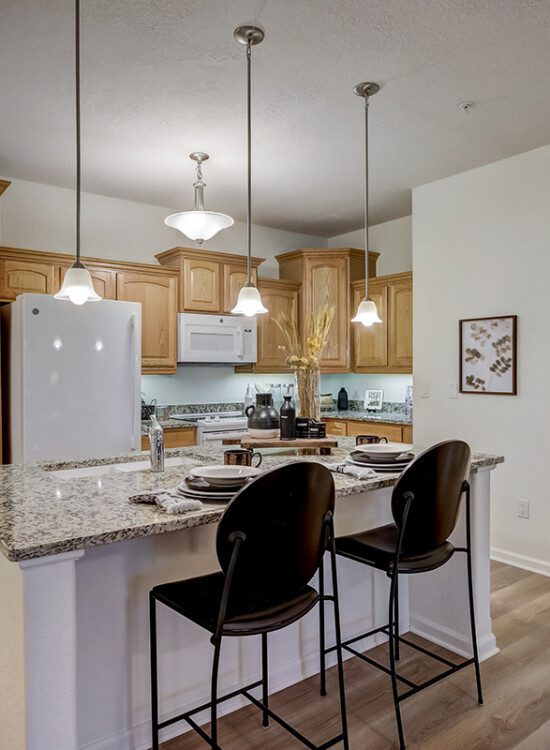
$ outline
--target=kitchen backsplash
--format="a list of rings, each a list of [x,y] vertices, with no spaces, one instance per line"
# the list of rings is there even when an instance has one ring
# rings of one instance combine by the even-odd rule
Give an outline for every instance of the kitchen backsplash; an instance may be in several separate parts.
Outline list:
[[[150,375],[142,377],[142,390],[146,403],[156,398],[158,405],[176,405],[179,412],[183,411],[182,407],[207,406],[206,411],[214,411],[219,404],[243,403],[247,384],[256,382],[265,385],[277,384],[282,386],[295,381],[291,372],[265,375],[235,373],[232,366],[178,366],[177,375]],[[345,387],[353,408],[363,408],[364,389],[382,389],[384,393],[384,410],[391,410],[391,404],[398,404],[402,405],[405,401],[407,386],[412,385],[412,375],[391,375],[332,374],[321,376],[321,393],[331,393],[335,400],[340,388]]]

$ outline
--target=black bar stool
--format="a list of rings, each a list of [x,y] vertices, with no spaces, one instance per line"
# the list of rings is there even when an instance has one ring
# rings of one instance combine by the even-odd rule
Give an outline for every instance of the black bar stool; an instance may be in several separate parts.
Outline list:
[[[474,610],[471,556],[470,487],[467,480],[470,464],[470,448],[466,443],[459,441],[446,441],[431,447],[416,457],[402,474],[394,488],[392,495],[392,512],[395,523],[337,538],[336,543],[337,554],[385,572],[390,579],[389,608],[389,623],[341,643],[343,648],[391,676],[394,706],[401,750],[405,749],[405,743],[400,708],[402,700],[474,663],[479,705],[483,704]],[[399,635],[398,578],[400,574],[416,574],[433,570],[447,563],[456,552],[466,552],[469,605],[473,658],[466,659],[457,664],[434,653]],[[420,684],[416,684],[396,672],[400,641],[443,664],[446,668],[442,673]],[[387,634],[389,643],[390,670],[353,648],[353,644],[369,636],[380,632]],[[466,548],[454,547],[448,540],[456,526],[462,494],[466,496]],[[324,693],[324,654],[321,652],[321,693]],[[324,627],[321,621],[321,650],[324,642]],[[398,681],[407,687],[402,693],[398,692]],[[324,652],[334,651],[334,646]]]
[[[345,750],[349,750],[344,687],[333,521],[335,495],[332,474],[323,466],[313,462],[296,462],[266,472],[242,489],[226,508],[218,527],[216,545],[221,572],[157,586],[150,592],[152,727],[153,750],[159,750],[159,729],[184,719],[212,748],[218,749],[217,708],[219,703],[241,694],[262,710],[263,725],[267,727],[270,717],[311,750],[321,750],[342,742]],[[342,732],[318,747],[270,709],[268,703],[268,653],[267,634],[289,625],[304,617],[318,602],[332,601],[334,610]],[[156,602],[162,603],[210,632],[214,648],[210,702],[159,723],[158,712],[156,625]],[[261,635],[262,678],[222,698],[217,695],[218,670],[222,637],[227,636],[246,636]],[[333,596],[321,594],[308,584],[318,569],[327,547],[331,555]],[[192,717],[208,708],[211,714],[211,736]],[[250,691],[262,687],[262,699],[258,700]]]

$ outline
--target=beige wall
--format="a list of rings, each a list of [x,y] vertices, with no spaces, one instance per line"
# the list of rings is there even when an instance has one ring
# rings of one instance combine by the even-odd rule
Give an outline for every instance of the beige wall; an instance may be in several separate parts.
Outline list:
[[[412,216],[401,218],[376,225],[370,227],[369,236],[370,250],[381,253],[377,268],[378,275],[388,275],[412,270]],[[328,241],[328,247],[351,247],[364,248],[364,229],[332,237]]]
[[[194,246],[193,242],[176,230],[171,229],[164,224],[164,218],[178,209],[133,202],[85,192],[82,197],[82,253],[87,255],[116,260],[127,260],[139,262],[155,262],[154,254],[177,245]],[[14,180],[0,200],[0,244],[10,246],[69,253],[74,251],[75,195],[74,191],[49,185],[19,180]],[[325,247],[326,239],[254,225],[252,235],[254,255],[268,259],[261,267],[261,276],[278,277],[278,264],[272,259],[276,254],[302,247]],[[246,253],[246,225],[236,221],[233,226],[203,244],[203,248],[241,254]]]
[[[475,450],[504,454],[507,462],[493,472],[492,545],[498,558],[550,574],[550,431],[547,426],[550,409],[549,285],[550,273],[550,145],[413,190],[414,351],[415,402],[414,407],[415,442],[426,445],[451,436],[467,440]],[[450,394],[458,380],[458,320],[466,317],[518,314],[518,396],[461,395],[454,399]],[[518,502],[524,498],[531,502],[531,518],[518,519]],[[420,397],[421,385],[430,383],[430,398]]]

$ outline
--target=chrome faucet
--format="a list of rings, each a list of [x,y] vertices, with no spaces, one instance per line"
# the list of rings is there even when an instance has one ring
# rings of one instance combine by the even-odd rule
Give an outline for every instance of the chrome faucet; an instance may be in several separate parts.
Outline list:
[[[164,431],[157,419],[156,414],[152,413],[150,417],[151,423],[149,427],[150,452],[151,468],[151,472],[164,472],[164,457],[165,453],[164,446]]]

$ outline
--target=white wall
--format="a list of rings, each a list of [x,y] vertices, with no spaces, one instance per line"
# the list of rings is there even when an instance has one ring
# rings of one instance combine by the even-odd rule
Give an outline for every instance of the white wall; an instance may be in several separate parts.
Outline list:
[[[467,439],[474,450],[504,454],[507,462],[493,472],[492,543],[500,558],[550,573],[550,432],[547,428],[550,398],[548,373],[550,369],[548,281],[550,277],[550,145],[413,190],[413,269],[415,281],[414,320],[415,442],[426,445],[447,437]],[[450,386],[458,381],[458,319],[505,314],[518,314],[518,396],[466,395],[450,398]],[[527,520],[517,518],[519,498],[531,501],[531,517]],[[430,398],[419,398],[419,384],[430,382]]]
[[[412,216],[408,216],[372,226],[369,231],[370,250],[381,253],[377,267],[377,275],[388,275],[412,270]],[[329,238],[328,247],[351,247],[364,248],[364,229],[355,231]]]
[[[155,262],[154,254],[178,245],[191,247],[195,244],[179,232],[166,226],[163,218],[179,209],[133,202],[85,192],[82,196],[82,254],[109,259],[142,262]],[[70,253],[74,251],[75,195],[73,190],[21,180],[14,180],[0,200],[0,241],[1,245],[48,251]],[[261,276],[278,277],[278,264],[273,259],[276,254],[302,247],[324,247],[327,239],[254,225],[252,231],[253,255],[271,259],[261,266]],[[203,244],[202,248],[240,254],[246,253],[246,224],[236,221],[233,226]]]

